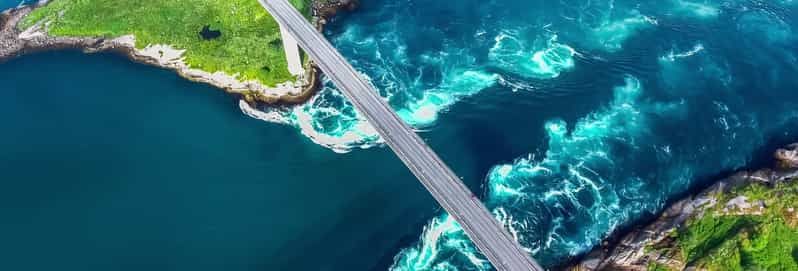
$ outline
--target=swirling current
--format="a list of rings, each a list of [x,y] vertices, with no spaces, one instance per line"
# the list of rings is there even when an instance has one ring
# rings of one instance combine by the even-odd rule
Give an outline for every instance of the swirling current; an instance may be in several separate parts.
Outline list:
[[[538,112],[525,112],[511,124],[514,129],[538,131],[543,141],[530,143],[532,148],[493,166],[485,175],[482,194],[485,204],[530,253],[546,266],[557,266],[592,249],[613,232],[660,211],[666,203],[718,174],[746,166],[762,148],[776,141],[798,139],[798,35],[798,2],[790,0],[666,0],[660,1],[592,0],[530,1],[512,0],[463,0],[454,2],[427,0],[363,0],[360,10],[335,19],[325,33],[335,46],[373,83],[404,120],[421,131],[435,128],[461,101],[498,107],[524,99],[537,104],[558,103],[566,106]],[[293,125],[315,142],[339,152],[380,145],[380,138],[328,81],[320,94],[304,105],[291,108],[267,109],[262,118]],[[456,223],[445,213],[429,220],[417,241],[398,251],[390,270],[491,270],[489,263],[476,250]],[[591,97],[594,102],[576,102],[578,96]],[[564,99],[574,99],[573,107]]]

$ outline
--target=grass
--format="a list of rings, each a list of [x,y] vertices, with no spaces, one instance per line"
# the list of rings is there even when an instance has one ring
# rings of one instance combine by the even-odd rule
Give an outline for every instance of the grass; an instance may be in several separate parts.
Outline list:
[[[676,236],[683,256],[687,263],[709,270],[798,270],[798,226],[796,222],[796,205],[798,205],[798,181],[778,184],[773,188],[760,184],[752,184],[733,191],[730,196],[745,195],[750,201],[763,200],[767,208],[763,215],[734,215],[722,214],[719,207],[709,211],[704,216],[690,221]]]
[[[754,266],[764,270],[798,270],[798,266],[792,254],[795,247],[798,246],[798,232],[790,228],[780,220],[776,219],[769,221],[764,221],[750,237],[742,239],[742,263],[746,266]]]
[[[722,271],[740,271],[744,270],[742,260],[742,254],[740,240],[737,238],[733,238],[725,242],[709,255],[705,260],[706,269]]]
[[[728,240],[733,239],[747,224],[746,218],[741,216],[721,216],[707,215],[700,219],[694,221],[679,234],[679,243],[683,256],[687,263],[692,263],[707,256],[716,248]]]
[[[664,265],[652,262],[647,267],[647,271],[669,271],[672,270],[668,267]]]
[[[230,75],[238,74],[241,80],[257,80],[267,85],[273,85],[295,79],[288,71],[277,24],[259,4],[256,0],[148,0],[144,1],[124,0],[54,0],[48,5],[33,11],[20,23],[23,29],[43,20],[50,21],[49,34],[56,36],[89,37],[100,37],[111,38],[131,34],[136,35],[136,48],[143,48],[150,44],[166,44],[186,51],[185,55],[187,64],[194,68],[210,72],[222,71]],[[213,30],[221,31],[222,35],[215,39],[205,40],[198,34],[204,26],[209,26]],[[290,0],[298,9],[306,15],[310,13],[310,0]]]

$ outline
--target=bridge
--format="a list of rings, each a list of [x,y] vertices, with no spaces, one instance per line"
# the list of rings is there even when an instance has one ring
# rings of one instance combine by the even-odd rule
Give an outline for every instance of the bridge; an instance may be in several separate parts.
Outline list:
[[[283,32],[290,35],[289,39],[283,38],[284,41],[295,42],[306,52],[384,139],[386,143],[404,163],[439,203],[460,225],[479,250],[484,254],[497,270],[518,271],[543,270],[509,234],[474,194],[461,181],[454,173],[436,154],[392,109],[378,94],[374,87],[364,80],[333,46],[290,4],[285,0],[259,0],[260,4],[277,20]]]

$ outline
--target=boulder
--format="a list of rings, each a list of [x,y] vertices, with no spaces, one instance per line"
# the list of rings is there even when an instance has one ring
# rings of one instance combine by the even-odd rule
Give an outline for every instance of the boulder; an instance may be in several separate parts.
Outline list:
[[[787,147],[777,150],[774,155],[777,163],[777,167],[782,170],[798,169],[798,143],[796,143],[787,146]]]

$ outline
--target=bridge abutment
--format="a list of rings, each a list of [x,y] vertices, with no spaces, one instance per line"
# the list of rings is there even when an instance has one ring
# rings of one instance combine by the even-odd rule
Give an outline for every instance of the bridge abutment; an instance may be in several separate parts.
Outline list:
[[[280,24],[280,29],[281,37],[286,58],[287,62],[287,66],[290,73],[295,76],[302,76],[305,72],[302,63],[298,44],[295,38]]]

